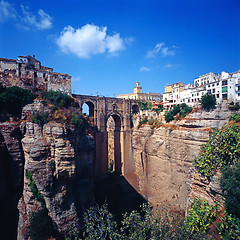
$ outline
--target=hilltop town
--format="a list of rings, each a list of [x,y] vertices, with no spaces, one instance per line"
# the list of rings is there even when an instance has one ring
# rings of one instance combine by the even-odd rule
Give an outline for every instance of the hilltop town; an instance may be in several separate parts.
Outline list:
[[[44,90],[55,90],[55,91],[59,90],[64,93],[71,94],[71,75],[53,72],[53,68],[42,66],[40,61],[35,58],[35,55],[32,56],[28,55],[26,56],[19,56],[15,59],[0,58],[0,81],[3,85],[7,87],[16,86],[31,90],[31,91]]]
[[[142,89],[139,82],[137,82],[133,93],[122,94],[117,96],[117,98],[130,99],[142,101],[152,102],[153,106],[162,105],[165,107],[171,107],[176,104],[186,103],[188,105],[192,107],[199,107],[200,101],[202,96],[207,93],[210,93],[215,96],[217,105],[227,102],[235,102],[240,101],[240,70],[237,71],[232,73],[230,73],[223,71],[219,74],[211,72],[200,76],[194,79],[193,84],[185,84],[180,81],[166,86],[163,95],[159,93],[143,93]],[[19,56],[15,59],[0,58],[0,80],[3,85],[7,87],[13,86],[17,86],[34,91],[41,90],[53,90],[58,91],[71,95],[71,77],[67,74],[53,72],[53,68],[42,66],[40,61],[35,58],[35,55],[32,56],[28,55],[26,56]]]

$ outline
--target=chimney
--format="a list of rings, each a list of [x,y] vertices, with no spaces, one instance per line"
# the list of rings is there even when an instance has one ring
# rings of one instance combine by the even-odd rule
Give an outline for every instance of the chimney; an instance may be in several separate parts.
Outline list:
[[[35,55],[33,55],[33,58],[35,58]]]

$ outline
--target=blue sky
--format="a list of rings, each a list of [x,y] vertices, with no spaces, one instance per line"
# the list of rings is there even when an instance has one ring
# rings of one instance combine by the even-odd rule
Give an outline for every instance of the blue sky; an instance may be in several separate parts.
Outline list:
[[[14,0],[0,0],[0,57],[15,58],[19,55],[35,54],[37,59],[45,66],[53,67],[56,72],[67,73],[72,76],[72,89],[74,93],[93,95],[115,96],[119,94],[131,93],[136,81],[140,82],[144,92],[158,92],[163,93],[165,85],[180,81],[184,83],[193,83],[193,79],[210,71],[219,73],[223,70],[233,72],[240,69],[240,0],[203,0],[199,1],[189,0],[66,0],[37,1],[25,0],[20,1]]]

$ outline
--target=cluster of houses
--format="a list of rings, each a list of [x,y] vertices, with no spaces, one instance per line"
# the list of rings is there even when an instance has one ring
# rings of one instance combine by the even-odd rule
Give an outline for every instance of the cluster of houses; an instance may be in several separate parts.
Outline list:
[[[53,68],[42,66],[40,61],[35,58],[35,55],[32,56],[28,55],[26,56],[19,56],[15,59],[0,58],[0,82],[4,85],[8,87],[13,86],[17,86],[31,90],[35,91],[40,90],[58,90],[67,94],[71,94],[71,75],[53,72]]]
[[[198,77],[199,78],[194,79],[194,84],[184,84],[180,82],[165,86],[165,91],[162,95],[158,93],[142,93],[142,89],[139,85],[139,82],[135,83],[137,84],[134,89],[134,93],[129,94],[117,95],[118,98],[132,99],[144,101],[151,101],[154,107],[161,103],[165,107],[171,107],[176,104],[180,104],[185,103],[190,106],[195,107],[199,106],[201,98],[204,94],[210,93],[215,96],[217,105],[221,105],[223,103],[237,102],[240,101],[240,70],[232,73],[228,73],[224,71],[218,74],[211,72]]]

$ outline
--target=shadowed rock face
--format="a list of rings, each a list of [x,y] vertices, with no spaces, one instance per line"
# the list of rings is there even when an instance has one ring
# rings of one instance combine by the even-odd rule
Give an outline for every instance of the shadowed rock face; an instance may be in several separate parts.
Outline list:
[[[1,236],[6,239],[12,239],[16,238],[17,218],[17,204],[22,192],[22,176],[24,164],[24,160],[22,148],[21,143],[21,133],[18,124],[14,122],[6,122],[0,124],[0,204],[1,220],[2,218],[0,229],[1,227]]]
[[[42,107],[40,102],[35,101],[35,103],[25,106],[22,116],[24,120],[17,122],[12,121],[0,123],[0,196],[1,218],[1,236],[6,237],[3,239],[23,239],[27,236],[30,218],[33,212],[37,212],[43,208],[46,208],[46,212],[51,218],[52,223],[55,229],[62,235],[69,231],[78,228],[78,218],[82,215],[82,210],[87,208],[94,202],[93,179],[93,164],[95,157],[95,148],[94,129],[90,128],[86,131],[76,129],[72,126],[58,123],[53,121],[46,124],[42,127],[27,120],[33,111],[39,111]]]
[[[62,124],[53,122],[46,124],[42,128],[36,124],[26,122],[26,132],[22,142],[25,159],[25,172],[29,171],[37,188],[40,192],[47,209],[48,213],[59,233],[64,234],[70,230],[75,230],[78,226],[78,218],[81,208],[87,208],[93,201],[93,162],[95,146],[94,139],[91,137],[73,129],[68,129]],[[18,234],[19,238],[27,234],[27,227],[29,224],[29,218],[32,212],[38,212],[42,207],[41,202],[36,199],[30,186],[30,181],[24,174],[24,188],[22,197],[18,205],[19,213],[19,223]]]

